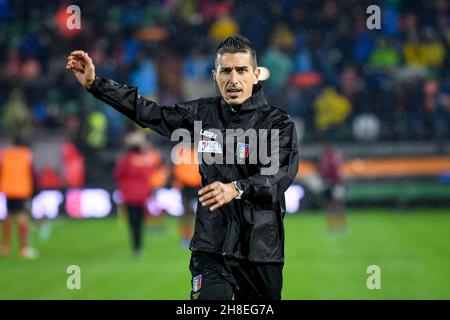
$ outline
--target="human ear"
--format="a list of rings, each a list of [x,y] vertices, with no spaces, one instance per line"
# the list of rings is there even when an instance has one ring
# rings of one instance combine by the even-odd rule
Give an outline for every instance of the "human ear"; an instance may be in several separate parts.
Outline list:
[[[253,84],[257,84],[259,79],[260,71],[259,67],[258,69],[257,67],[254,73],[254,80]]]

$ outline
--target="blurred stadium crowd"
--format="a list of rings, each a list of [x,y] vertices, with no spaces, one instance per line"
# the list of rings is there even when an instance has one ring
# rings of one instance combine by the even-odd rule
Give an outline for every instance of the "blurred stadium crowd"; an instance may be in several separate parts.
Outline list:
[[[134,125],[119,113],[94,98],[83,89],[72,74],[65,69],[66,59],[71,50],[86,50],[94,61],[98,75],[139,87],[141,95],[169,105],[177,102],[216,94],[211,75],[214,51],[218,42],[235,33],[242,33],[252,41],[258,53],[258,65],[269,68],[270,76],[264,83],[265,93],[273,104],[289,112],[297,124],[298,135],[302,145],[312,145],[324,140],[334,143],[348,142],[353,143],[419,141],[443,144],[450,138],[450,41],[449,4],[446,0],[420,1],[277,0],[271,1],[194,0],[126,1],[113,0],[81,1],[50,1],[0,0],[0,90],[0,136],[2,141],[19,134],[35,139],[43,132],[44,142],[61,136],[60,142],[73,143],[80,151],[66,145],[57,151],[62,160],[53,167],[64,172],[64,158],[86,158],[86,184],[111,186],[111,175],[118,150],[123,146],[126,133],[135,129]],[[367,6],[377,4],[381,9],[381,30],[367,29]],[[68,29],[66,23],[70,14],[66,8],[71,5],[79,5],[81,12],[81,29]],[[148,130],[147,136],[168,161],[172,144]],[[39,171],[44,172],[48,168],[42,159],[51,157],[50,144],[43,148],[33,147],[41,160]]]
[[[1,0],[0,5],[0,50],[3,58],[0,62],[0,99],[1,131],[10,134],[19,128],[58,128],[73,137],[82,136],[85,143],[98,147],[118,144],[130,125],[122,116],[83,93],[75,78],[64,69],[66,56],[74,49],[87,50],[94,60],[99,75],[138,86],[142,95],[154,99],[165,105],[215,93],[210,73],[213,66],[213,54],[216,44],[227,36],[241,32],[253,42],[259,55],[259,65],[267,67],[272,73],[264,90],[273,103],[288,111],[297,121],[301,138],[305,143],[317,141],[323,137],[336,141],[375,140],[437,140],[449,138],[450,104],[449,58],[450,40],[449,5],[446,0],[420,1],[389,0],[378,2],[382,15],[381,30],[368,30],[366,8],[375,1],[306,0],[246,1],[217,0],[113,1],[45,1]],[[81,30],[68,30],[66,7],[73,3],[81,8]]]

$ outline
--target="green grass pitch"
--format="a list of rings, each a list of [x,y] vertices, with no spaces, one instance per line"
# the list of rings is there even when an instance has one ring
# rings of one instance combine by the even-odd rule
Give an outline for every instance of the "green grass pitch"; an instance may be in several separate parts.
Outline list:
[[[310,212],[286,217],[286,261],[284,269],[283,299],[450,299],[450,210],[438,209],[418,209],[400,212],[383,209],[351,209],[348,214],[348,234],[327,234],[324,215]],[[190,252],[181,246],[178,231],[178,219],[167,218],[164,232],[146,232],[144,256],[139,260],[132,259],[129,248],[129,237],[124,221],[113,217],[101,220],[79,220],[59,219],[53,222],[51,238],[45,242],[39,241],[34,231],[32,238],[33,245],[40,250],[40,258],[36,260],[20,260],[15,251],[8,257],[0,257],[0,299],[188,299],[190,290],[190,274],[188,268]],[[66,270],[69,265],[78,265],[81,269],[81,290],[69,290],[66,286],[67,275]],[[378,265],[381,269],[381,289],[369,290],[366,285],[368,276],[367,269],[368,265]]]

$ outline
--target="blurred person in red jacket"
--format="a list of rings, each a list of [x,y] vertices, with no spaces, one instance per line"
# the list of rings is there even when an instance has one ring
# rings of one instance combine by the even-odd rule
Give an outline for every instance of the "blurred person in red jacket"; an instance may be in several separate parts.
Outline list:
[[[35,177],[35,173],[33,167],[32,151],[20,137],[14,137],[13,146],[7,147],[2,154],[0,169],[0,190],[6,197],[8,213],[3,224],[3,229],[2,254],[6,256],[10,254],[10,240],[13,217],[17,219],[19,237],[20,253],[20,257],[27,259],[33,259],[38,257],[37,250],[29,246],[29,216],[31,209],[31,199],[36,190]]]
[[[141,256],[142,244],[142,229],[144,217],[146,210],[147,201],[152,192],[149,183],[150,177],[153,170],[153,166],[150,157],[146,151],[147,147],[146,139],[144,134],[140,132],[132,132],[127,135],[125,139],[127,150],[121,157],[116,165],[114,174],[117,182],[122,199],[122,203],[126,207],[128,214],[128,219],[132,240],[133,254],[136,258]]]
[[[332,233],[337,232],[346,232],[345,200],[345,187],[341,171],[343,164],[343,160],[341,154],[328,143],[324,143],[324,151],[321,158],[319,168],[320,173],[324,182],[324,190],[325,210],[327,218],[328,231]]]

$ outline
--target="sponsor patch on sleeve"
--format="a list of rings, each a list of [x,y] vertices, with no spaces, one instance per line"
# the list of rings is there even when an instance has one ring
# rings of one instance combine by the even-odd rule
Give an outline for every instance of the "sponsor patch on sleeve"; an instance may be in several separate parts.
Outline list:
[[[220,143],[216,141],[200,140],[199,142],[198,149],[197,151],[201,153],[217,153],[221,154],[222,152],[222,148]]]

